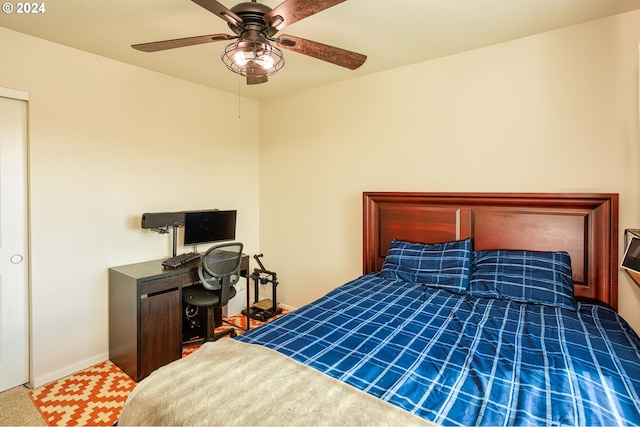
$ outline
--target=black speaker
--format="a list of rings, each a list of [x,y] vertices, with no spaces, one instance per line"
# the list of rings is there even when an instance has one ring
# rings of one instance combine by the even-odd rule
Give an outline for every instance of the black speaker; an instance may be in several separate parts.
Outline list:
[[[174,212],[152,213],[143,213],[141,221],[141,227],[144,229],[151,229],[175,226],[179,227],[184,225],[184,221],[185,215],[184,211],[180,212]]]
[[[182,323],[182,339],[183,343],[196,340],[202,339],[206,337],[207,319],[207,310],[205,307],[201,308],[183,302],[182,306],[183,310]]]

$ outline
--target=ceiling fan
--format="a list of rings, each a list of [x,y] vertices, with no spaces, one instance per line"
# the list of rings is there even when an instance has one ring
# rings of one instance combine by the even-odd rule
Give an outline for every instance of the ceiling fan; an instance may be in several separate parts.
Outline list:
[[[347,0],[285,0],[273,9],[254,0],[240,3],[228,9],[216,0],[191,0],[224,20],[236,35],[214,34],[138,44],[131,45],[135,49],[146,52],[153,52],[194,45],[227,40],[236,40],[225,47],[221,57],[228,69],[246,77],[248,84],[258,84],[268,82],[268,76],[275,74],[284,64],[284,58],[280,48],[296,52],[353,70],[361,66],[368,57],[358,53],[289,35],[274,36],[281,30],[287,26]]]

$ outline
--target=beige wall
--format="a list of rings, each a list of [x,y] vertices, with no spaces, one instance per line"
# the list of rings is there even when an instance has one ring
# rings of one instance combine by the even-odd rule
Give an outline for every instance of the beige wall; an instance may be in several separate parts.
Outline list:
[[[279,300],[299,307],[362,272],[361,194],[365,191],[613,192],[620,193],[620,251],[623,228],[640,227],[640,145],[638,139],[638,42],[640,38],[640,11],[490,47],[261,102],[260,184],[261,248],[270,267],[280,273]],[[640,290],[621,272],[619,288],[619,311],[640,332]]]
[[[140,229],[140,216],[145,212],[215,208],[238,208],[238,236],[250,253],[258,249],[258,180],[259,106],[256,101],[241,99],[241,118],[238,118],[238,96],[221,92],[30,37],[0,27],[0,86],[29,91],[29,155],[31,246],[32,349],[33,374],[36,385],[54,379],[108,358],[107,267],[161,258],[171,254],[171,237]]]

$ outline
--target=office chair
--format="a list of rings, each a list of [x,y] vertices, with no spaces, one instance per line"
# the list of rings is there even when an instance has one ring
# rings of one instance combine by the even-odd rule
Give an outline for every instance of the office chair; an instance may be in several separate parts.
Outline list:
[[[183,301],[188,304],[207,309],[207,318],[206,341],[214,341],[226,335],[233,337],[237,335],[234,328],[229,328],[214,335],[215,324],[214,317],[214,309],[226,306],[229,300],[237,294],[234,286],[240,278],[240,263],[242,254],[243,244],[238,242],[231,242],[217,245],[209,248],[201,258],[198,268],[198,273],[201,283],[183,288]]]

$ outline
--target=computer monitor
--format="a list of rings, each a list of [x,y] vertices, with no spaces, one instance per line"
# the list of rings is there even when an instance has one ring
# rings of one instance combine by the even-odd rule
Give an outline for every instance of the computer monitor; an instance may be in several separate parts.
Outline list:
[[[192,245],[222,241],[235,239],[237,210],[213,210],[211,211],[189,211],[185,212],[184,225],[184,245]]]

